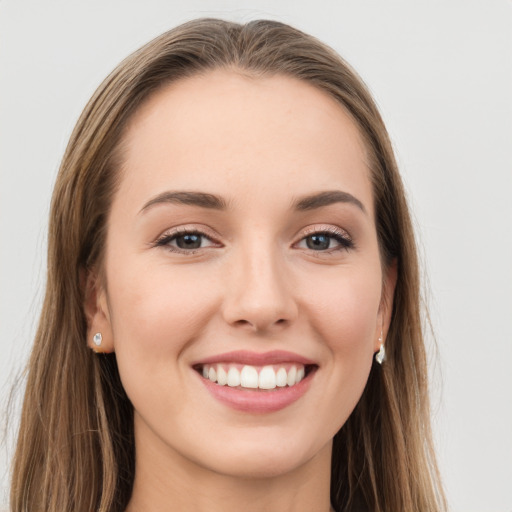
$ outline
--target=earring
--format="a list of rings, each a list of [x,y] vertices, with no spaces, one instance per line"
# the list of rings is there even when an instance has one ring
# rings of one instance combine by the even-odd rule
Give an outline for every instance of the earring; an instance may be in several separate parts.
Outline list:
[[[98,347],[101,345],[102,341],[102,334],[98,332],[93,337],[93,343]]]
[[[382,330],[379,339],[380,344],[380,348],[379,350],[375,355],[375,359],[378,363],[382,365],[383,361],[384,361],[386,356],[384,344],[382,338]]]

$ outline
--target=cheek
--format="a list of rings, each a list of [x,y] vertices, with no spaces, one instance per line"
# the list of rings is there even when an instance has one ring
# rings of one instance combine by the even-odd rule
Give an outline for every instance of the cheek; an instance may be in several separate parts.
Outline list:
[[[352,354],[356,355],[362,352],[366,353],[373,350],[374,339],[377,326],[379,306],[381,297],[380,270],[360,272],[355,269],[341,273],[338,277],[324,280],[315,286],[315,295],[310,295],[307,307],[311,312],[312,324],[327,344],[334,356],[346,357]]]
[[[212,302],[216,300],[212,295],[212,289],[206,287],[198,288],[202,281],[196,274],[192,279],[184,269],[173,272],[164,264],[140,268],[127,261],[110,273],[113,277],[109,282],[109,293],[114,331],[116,343],[133,345],[132,349],[162,349],[173,348],[172,340],[179,340],[181,335],[197,327],[203,316],[202,312],[212,307]]]
[[[354,409],[360,398],[366,385],[372,365],[375,338],[378,325],[378,317],[381,292],[381,279],[380,266],[378,262],[362,269],[358,266],[338,268],[329,276],[317,276],[314,290],[310,285],[308,293],[303,293],[304,316],[309,319],[312,335],[325,350],[322,371],[319,375],[322,379],[322,390],[316,399],[317,413],[330,433],[334,435],[346,421]]]
[[[357,267],[340,269],[338,277],[320,281],[315,293],[316,301],[312,296],[309,305],[311,322],[316,334],[330,354],[325,370],[331,384],[325,398],[326,406],[333,408],[337,413],[334,425],[336,429],[344,423],[357,403],[365,387],[372,364],[375,341],[377,335],[381,289],[381,278],[379,262],[366,266],[364,271]]]
[[[109,284],[109,299],[115,352],[122,384],[136,411],[144,411],[144,418],[151,418],[155,410],[161,418],[174,418],[187,408],[187,399],[176,391],[187,378],[186,371],[188,367],[178,364],[182,353],[202,332],[216,302],[214,286],[204,290],[198,290],[197,286],[201,281],[193,280],[184,268],[172,273],[167,265],[146,265],[140,268],[127,258],[111,269]],[[174,397],[164,401],[163,397]]]
[[[109,290],[109,299],[114,343],[121,379],[128,394],[132,400],[136,400],[145,386],[154,387],[172,392],[172,387],[183,378],[184,369],[180,365],[174,364],[188,344],[198,337],[216,306],[215,287],[198,287],[201,283],[201,279],[192,279],[184,268],[172,273],[166,264],[146,265],[142,269],[126,258],[124,262],[120,262],[110,271]]]

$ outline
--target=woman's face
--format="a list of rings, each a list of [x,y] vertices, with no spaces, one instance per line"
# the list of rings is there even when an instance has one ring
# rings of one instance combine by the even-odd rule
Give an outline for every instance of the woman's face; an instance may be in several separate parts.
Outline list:
[[[216,71],[177,82],[154,95],[135,116],[127,130],[125,159],[109,219],[105,262],[106,282],[98,291],[89,335],[102,331],[105,350],[115,350],[122,382],[133,405],[138,458],[150,454],[228,475],[265,476],[286,473],[317,457],[329,457],[332,437],[348,418],[362,394],[388,313],[381,305],[383,276],[377,243],[371,187],[363,143],[353,120],[333,99],[306,83],[285,77],[250,78],[232,71]]]

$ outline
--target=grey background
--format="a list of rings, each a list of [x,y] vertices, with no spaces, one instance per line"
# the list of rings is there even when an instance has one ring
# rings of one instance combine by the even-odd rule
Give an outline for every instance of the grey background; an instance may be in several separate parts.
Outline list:
[[[443,1],[387,0],[290,1],[226,0],[147,0],[143,1],[99,0],[4,0],[0,2],[0,407],[2,412],[14,378],[26,359],[36,325],[45,279],[46,227],[51,188],[69,135],[83,106],[98,84],[121,59],[154,36],[186,20],[201,16],[218,16],[239,21],[265,17],[287,22],[319,37],[343,55],[361,73],[378,102],[392,138],[414,212],[423,263],[427,297],[437,341],[437,354],[430,339],[433,417],[440,464],[453,512],[511,512],[512,450],[512,228],[512,97],[512,2],[508,0],[447,0]],[[15,406],[6,443],[0,449],[0,508],[6,507],[7,467],[18,417]]]

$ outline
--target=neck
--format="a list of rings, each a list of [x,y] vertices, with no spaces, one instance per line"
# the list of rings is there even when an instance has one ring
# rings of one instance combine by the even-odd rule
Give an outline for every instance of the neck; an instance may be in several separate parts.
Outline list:
[[[143,450],[137,448],[136,469],[133,492],[126,512],[166,512],[170,511],[223,512],[259,512],[263,509],[267,512],[329,512],[330,508],[330,499],[331,443],[327,445],[309,461],[289,471],[277,475],[252,477],[221,474],[187,459],[168,447],[156,446],[148,446],[147,439]]]

